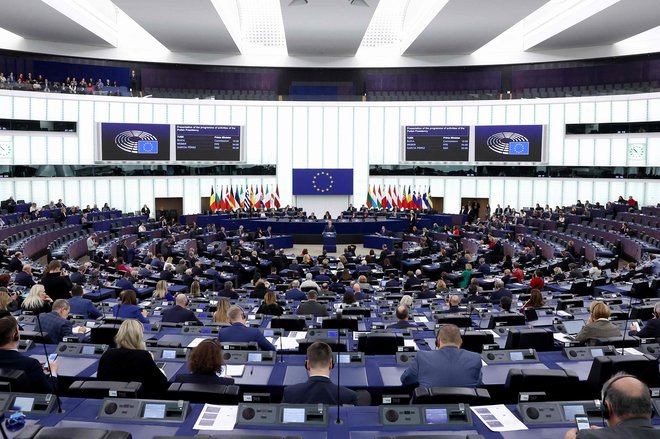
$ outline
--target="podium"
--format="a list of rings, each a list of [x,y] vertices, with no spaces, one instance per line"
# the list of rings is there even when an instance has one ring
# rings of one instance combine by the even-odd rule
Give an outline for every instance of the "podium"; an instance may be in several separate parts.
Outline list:
[[[329,253],[336,253],[337,249],[336,244],[336,233],[334,232],[325,232],[321,235],[323,235],[323,250]]]

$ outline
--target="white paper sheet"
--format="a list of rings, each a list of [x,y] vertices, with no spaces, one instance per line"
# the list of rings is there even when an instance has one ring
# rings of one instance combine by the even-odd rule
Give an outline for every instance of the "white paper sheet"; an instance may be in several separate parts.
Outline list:
[[[528,429],[504,404],[496,405],[470,407],[473,412],[491,431],[498,432],[509,431],[526,430]]]
[[[278,349],[281,350],[297,350],[299,346],[298,340],[294,337],[280,337],[272,339],[274,340],[271,343]]]
[[[209,339],[208,337],[200,337],[196,338],[189,343],[187,347],[192,348],[196,347],[197,346],[204,340]]]
[[[245,365],[225,365],[226,370],[226,374],[232,377],[239,377],[243,376],[245,369]]]
[[[427,317],[425,316],[415,316],[414,319],[415,322],[421,323],[425,323],[429,321]]]
[[[418,348],[414,340],[412,339],[405,339],[404,337],[404,347],[412,347],[415,349],[413,350],[418,350]]]
[[[238,412],[238,406],[229,406],[205,404],[200,414],[195,423],[193,429],[198,430],[229,431],[233,430],[234,428]]]

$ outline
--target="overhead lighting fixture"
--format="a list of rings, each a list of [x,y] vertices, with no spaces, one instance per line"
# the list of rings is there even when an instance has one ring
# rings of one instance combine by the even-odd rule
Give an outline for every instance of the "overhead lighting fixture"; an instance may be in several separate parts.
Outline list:
[[[308,0],[292,0],[289,4],[288,6],[297,6],[304,5],[308,4]]]
[[[370,7],[369,6],[365,0],[350,0],[350,4],[354,6],[366,7]]]

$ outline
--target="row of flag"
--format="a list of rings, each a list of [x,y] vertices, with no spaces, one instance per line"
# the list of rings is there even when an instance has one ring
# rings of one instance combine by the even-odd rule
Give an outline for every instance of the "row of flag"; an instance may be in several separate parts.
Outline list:
[[[407,193],[404,185],[398,192],[396,186],[387,185],[387,190],[384,185],[369,185],[366,202],[367,208],[387,209],[391,209],[395,207],[401,209],[433,209],[433,203],[430,188],[423,192],[411,190],[411,186],[408,186]]]
[[[236,210],[240,208],[251,208],[261,209],[259,208],[269,209],[273,208],[280,209],[280,204],[279,185],[273,192],[272,187],[261,185],[240,186],[233,187],[235,186],[222,186],[219,192],[214,191],[214,187],[212,185],[209,206],[211,211],[222,210]]]

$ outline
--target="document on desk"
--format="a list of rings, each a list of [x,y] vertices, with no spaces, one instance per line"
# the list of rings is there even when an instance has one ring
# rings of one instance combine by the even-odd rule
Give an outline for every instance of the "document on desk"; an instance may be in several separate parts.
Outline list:
[[[210,338],[206,337],[199,337],[194,339],[187,345],[187,347],[192,348],[196,347],[197,346],[203,341]]]
[[[271,343],[279,349],[282,350],[297,350],[299,346],[298,340],[294,337],[286,337],[277,337],[272,339]]]
[[[420,323],[424,323],[428,322],[428,318],[425,316],[415,316],[414,319],[415,322]]]
[[[498,432],[508,431],[527,430],[528,428],[503,404],[498,405],[480,406],[470,407],[474,413],[491,431]]]
[[[230,406],[205,404],[200,414],[195,423],[193,429],[198,430],[225,431],[230,431],[234,429],[235,424],[238,412],[238,406]]]
[[[416,344],[414,339],[408,339],[404,338],[404,347],[411,347],[415,349],[413,350],[418,350],[418,348]]]
[[[290,331],[289,333],[289,337],[295,338],[297,340],[305,339],[307,335],[307,332],[305,331]]]
[[[232,377],[242,377],[244,373],[245,369],[245,365],[224,365],[226,372],[226,374]]]

